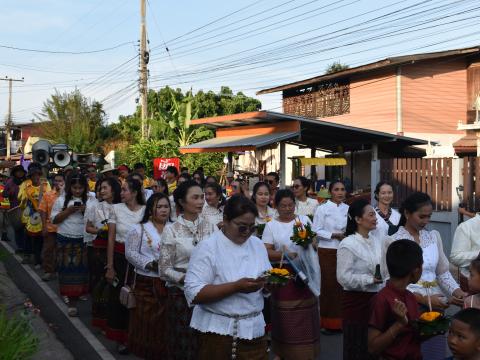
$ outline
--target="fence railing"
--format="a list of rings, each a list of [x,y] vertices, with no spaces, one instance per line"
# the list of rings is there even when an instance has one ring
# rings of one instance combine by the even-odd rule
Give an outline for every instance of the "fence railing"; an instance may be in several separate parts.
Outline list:
[[[432,199],[434,211],[451,211],[452,207],[452,158],[434,158],[430,159],[416,158],[396,158],[392,159],[380,159],[380,179],[391,183],[394,191],[394,206],[399,207],[404,199],[412,193],[416,191],[420,191],[429,194]]]
[[[471,211],[475,211],[480,209],[480,178],[477,182],[477,174],[480,175],[480,157],[464,157],[463,160],[463,204],[467,209]]]

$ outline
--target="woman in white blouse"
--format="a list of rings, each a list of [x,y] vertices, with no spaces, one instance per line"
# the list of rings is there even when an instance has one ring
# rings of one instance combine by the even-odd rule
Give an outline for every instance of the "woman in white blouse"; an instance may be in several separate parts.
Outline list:
[[[114,218],[114,214],[113,205],[121,202],[121,187],[118,181],[112,178],[106,178],[96,183],[98,202],[88,208],[85,215],[86,227],[86,232],[93,237],[92,248],[92,255],[89,259],[89,265],[91,282],[92,304],[92,325],[106,331],[107,313],[107,297],[109,285],[105,278],[105,267],[107,263],[108,227],[109,220]]]
[[[320,348],[320,322],[318,304],[318,297],[320,293],[320,268],[315,245],[310,245],[306,249],[292,242],[293,228],[296,221],[300,221],[303,225],[312,224],[307,216],[295,216],[295,198],[291,190],[277,190],[275,197],[275,206],[279,216],[266,224],[262,239],[265,244],[271,262],[281,261],[284,252],[290,259],[294,260],[297,267],[301,268],[308,278],[307,284],[303,283],[300,279],[290,280],[287,285],[272,292],[271,307],[272,335],[272,349],[275,354],[284,359],[316,359]],[[294,273],[293,269],[288,263],[285,267]],[[291,328],[292,324],[298,324],[295,329]]]
[[[138,179],[128,176],[122,185],[121,190],[121,195],[122,203],[113,205],[114,210],[113,217],[108,220],[108,235],[107,262],[105,278],[112,286],[110,291],[107,312],[107,323],[106,336],[111,340],[117,341],[117,350],[121,355],[129,351],[126,346],[128,338],[128,310],[120,302],[119,298],[120,290],[124,283],[128,263],[125,256],[125,243],[128,236],[133,227],[141,221],[144,215],[145,207],[145,202],[142,190],[142,185]]]
[[[156,193],[150,197],[147,202],[144,216],[140,224],[135,226],[128,236],[125,249],[125,255],[130,264],[135,268],[134,287],[136,305],[130,312],[128,339],[128,346],[130,351],[139,357],[149,359],[159,359],[164,358],[167,350],[166,303],[167,292],[163,281],[159,278],[158,269],[158,262],[160,249],[161,235],[169,219],[171,210],[168,196],[162,193]]]
[[[377,221],[375,211],[367,200],[359,199],[352,203],[349,208],[346,232],[347,237],[341,241],[337,253],[337,279],[343,288],[342,306],[343,324],[343,359],[369,359],[368,348],[369,305],[371,298],[383,287],[383,279],[381,266],[383,253],[383,239],[373,236],[372,232],[376,227]]]
[[[206,183],[204,189],[205,199],[205,203],[204,207],[202,211],[202,217],[211,223],[219,227],[220,227],[223,220],[223,210],[225,203],[225,199],[223,195],[222,188],[218,183]]]
[[[192,254],[185,280],[185,295],[190,305],[197,304],[194,308],[190,326],[199,332],[199,343],[198,360],[222,360],[236,357],[240,360],[267,360],[268,358],[264,319],[262,313],[264,303],[262,289],[264,284],[263,273],[271,268],[266,250],[261,240],[252,235],[255,229],[255,219],[257,212],[255,205],[244,196],[234,195],[228,201],[225,207],[222,231],[217,231],[206,240],[199,244]]]
[[[376,236],[392,235],[398,230],[398,226],[400,219],[400,213],[391,207],[393,200],[394,196],[393,189],[392,185],[387,182],[383,181],[378,183],[374,191],[374,197],[377,202],[377,205],[375,209],[376,213],[377,221],[377,227],[375,231]]]
[[[302,215],[307,216],[313,220],[314,215],[318,206],[319,206],[318,200],[307,197],[308,192],[310,187],[310,181],[306,177],[302,176],[298,176],[294,181],[292,187],[295,198],[296,209],[295,211],[296,215]]]
[[[174,192],[174,198],[177,208],[181,213],[173,224],[167,227],[163,232],[160,250],[159,269],[161,278],[166,282],[168,293],[167,305],[169,334],[168,341],[168,353],[171,359],[194,359],[197,355],[197,344],[195,335],[189,326],[192,310],[187,304],[183,290],[185,277],[191,254],[197,244],[210,236],[215,231],[216,226],[207,221],[200,216],[204,205],[204,195],[201,187],[193,179],[181,183]]]
[[[337,249],[341,241],[345,236],[348,207],[344,202],[346,195],[345,185],[340,181],[336,181],[329,184],[329,192],[332,198],[319,206],[316,211],[313,222],[313,228],[318,237],[318,253],[322,275],[321,284],[320,309],[321,317],[321,325],[325,334],[329,334],[333,331],[337,331],[341,330],[342,326],[341,303],[342,289],[336,278],[337,259]]]
[[[84,213],[89,200],[88,195],[88,186],[86,178],[81,174],[73,171],[67,178],[65,189],[65,193],[60,195],[54,203],[51,214],[51,219],[52,223],[57,225],[57,270],[59,278],[60,292],[68,306],[68,316],[78,316],[78,310],[76,306],[78,298],[88,293],[88,266],[86,262],[86,248],[83,240],[85,228],[84,217]]]
[[[392,236],[394,240],[407,239],[417,242],[423,250],[423,264],[421,280],[417,283],[409,285],[408,289],[413,292],[418,302],[424,310],[428,311],[427,289],[422,285],[426,282],[435,283],[430,289],[432,307],[438,310],[445,310],[451,303],[462,306],[465,295],[449,271],[449,263],[444,253],[442,240],[438,231],[434,230],[430,231],[426,229],[432,215],[433,209],[431,199],[426,193],[416,192],[406,198],[400,209],[401,216],[399,231]],[[422,344],[422,352],[425,359],[433,360],[445,358],[446,346],[445,336],[436,336]]]
[[[253,186],[252,196],[252,200],[255,204],[257,208],[258,214],[255,220],[256,225],[264,225],[273,219],[275,214],[275,210],[268,205],[270,201],[270,188],[268,184],[264,182],[258,182]]]

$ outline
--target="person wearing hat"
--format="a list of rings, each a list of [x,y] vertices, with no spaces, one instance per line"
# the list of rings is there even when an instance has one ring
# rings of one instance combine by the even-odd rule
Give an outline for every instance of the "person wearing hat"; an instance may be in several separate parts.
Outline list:
[[[47,179],[42,177],[43,173],[42,168],[38,163],[31,163],[28,168],[28,179],[22,183],[20,187],[18,197],[22,211],[22,221],[25,226],[25,236],[24,257],[22,263],[27,264],[34,262],[35,267],[41,268],[41,253],[43,245],[42,228],[42,220],[39,211],[39,204],[44,194],[50,191],[51,189]]]
[[[20,210],[18,200],[18,196],[20,185],[25,181],[26,172],[22,165],[17,165],[12,168],[10,172],[10,178],[6,182],[4,186],[3,195],[4,198],[9,200],[10,205],[9,218],[9,227],[13,227],[13,232],[15,235],[16,253],[22,253],[24,248],[24,235],[23,228],[18,226],[14,227],[12,219],[18,214],[18,219],[17,223],[20,223]]]
[[[95,192],[95,187],[97,179],[97,173],[95,165],[91,165],[87,167],[87,180],[90,192]]]
[[[122,165],[121,165],[117,168],[119,175],[119,180],[121,184],[123,184],[127,178],[130,172],[130,170],[128,166],[124,164]]]

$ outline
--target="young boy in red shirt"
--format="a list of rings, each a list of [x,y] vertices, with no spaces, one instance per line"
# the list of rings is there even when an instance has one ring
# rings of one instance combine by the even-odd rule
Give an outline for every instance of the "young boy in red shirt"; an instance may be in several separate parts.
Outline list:
[[[448,336],[448,345],[453,355],[454,356],[448,359],[457,360],[480,360],[480,310],[475,308],[469,308],[460,311],[453,316]]]
[[[409,240],[399,240],[392,243],[387,250],[386,259],[387,266],[390,276],[385,288],[380,291],[372,300],[371,314],[369,323],[368,344],[369,354],[377,355],[386,360],[421,360],[421,340],[419,335],[412,325],[412,321],[417,320],[420,315],[417,302],[413,293],[406,289],[409,284],[418,282],[421,276],[423,261],[422,250],[416,242]]]

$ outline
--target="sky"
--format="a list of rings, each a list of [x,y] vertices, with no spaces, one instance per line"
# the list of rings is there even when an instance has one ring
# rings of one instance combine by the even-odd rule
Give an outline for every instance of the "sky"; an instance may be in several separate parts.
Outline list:
[[[478,0],[262,0],[222,1],[216,0],[186,1],[147,0],[147,30],[150,54],[149,69],[149,88],[159,89],[167,85],[176,88],[219,92],[221,86],[229,86],[233,91],[256,97],[261,101],[263,109],[281,111],[281,93],[255,95],[259,90],[323,74],[330,63],[337,61],[353,67],[393,56],[445,50],[479,45],[478,18],[480,11]],[[56,91],[68,92],[78,89],[87,97],[103,102],[108,122],[118,121],[118,116],[134,113],[138,96],[138,52],[140,25],[140,0],[0,0],[0,77],[24,78],[24,82],[15,82],[12,105],[14,123],[28,123],[41,111],[43,103]],[[0,121],[4,120],[8,106],[8,81],[0,81]]]

